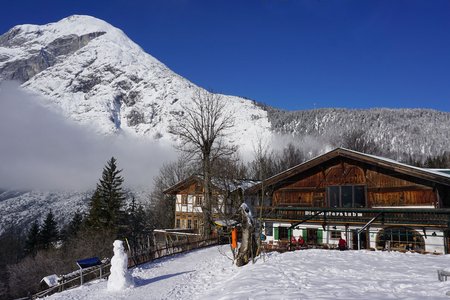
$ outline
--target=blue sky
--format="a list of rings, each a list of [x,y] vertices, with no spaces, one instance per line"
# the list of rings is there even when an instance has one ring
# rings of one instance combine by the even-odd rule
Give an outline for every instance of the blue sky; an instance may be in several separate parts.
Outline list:
[[[195,1],[183,0],[125,1],[26,0],[3,2],[0,32],[5,32],[14,25],[27,23],[42,24],[53,22],[73,14],[85,14],[100,18],[121,29],[145,50],[182,76],[203,87],[222,93],[248,97],[273,106],[290,110],[329,107],[365,108],[370,107],[424,107],[450,111],[450,1],[382,0],[373,1],[359,0],[316,0],[306,1],[272,0],[247,1],[221,0]]]

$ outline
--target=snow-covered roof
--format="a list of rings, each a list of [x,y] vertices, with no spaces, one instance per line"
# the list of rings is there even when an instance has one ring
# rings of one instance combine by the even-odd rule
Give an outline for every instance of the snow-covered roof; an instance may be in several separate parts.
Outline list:
[[[216,178],[212,178],[212,184],[218,188],[223,190],[227,190],[231,192],[233,192],[239,189],[246,190],[250,188],[259,183],[261,182],[257,180],[247,179],[222,179],[215,177]]]
[[[48,287],[52,287],[57,285],[58,284],[58,280],[59,278],[56,274],[52,274],[45,277],[40,281],[46,283]]]
[[[217,219],[213,221],[215,222],[214,223],[219,226],[224,227],[232,226],[238,223],[237,221],[230,219]]]
[[[443,169],[429,168],[425,168],[425,170],[428,170],[437,172],[444,173],[450,175],[450,169]]]
[[[429,173],[435,175],[441,176],[450,179],[450,174],[443,172],[442,173],[442,169],[434,169],[422,168],[410,165],[396,161],[395,160],[379,156],[368,154],[367,154],[352,150],[343,148],[336,148],[339,149],[344,150],[350,152],[351,152],[357,155],[362,155],[364,156],[373,158],[377,160],[384,161],[391,164],[400,166],[417,170],[417,171]]]
[[[213,177],[211,180],[213,186],[221,190],[233,192],[239,189],[246,190],[261,182],[260,181],[251,179],[229,179],[225,178]],[[184,180],[181,181],[170,187],[163,192],[166,194],[175,194],[181,190],[187,187],[195,182],[202,182],[204,176],[196,174],[197,175],[192,175]]]

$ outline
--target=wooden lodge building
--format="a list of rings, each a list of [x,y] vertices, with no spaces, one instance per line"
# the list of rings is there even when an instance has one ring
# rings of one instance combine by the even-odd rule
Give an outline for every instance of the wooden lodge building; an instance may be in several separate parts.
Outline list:
[[[310,247],[335,246],[341,237],[345,239],[350,249],[375,249],[412,250],[439,253],[450,253],[450,174],[443,172],[410,166],[392,160],[341,148],[334,150],[289,169],[265,180],[248,191],[257,194],[264,194],[271,199],[270,205],[263,206],[264,232],[267,244],[288,243],[292,235],[297,238],[301,235]]]
[[[181,181],[163,192],[166,194],[175,196],[175,220],[174,229],[189,230],[195,233],[202,233],[203,229],[203,215],[202,210],[204,193],[203,184],[203,177],[200,175],[193,175]],[[230,225],[233,216],[237,209],[244,200],[245,191],[259,182],[252,180],[231,180],[212,178],[212,207],[213,219],[218,227]],[[245,197],[248,199],[252,199],[252,197]],[[255,203],[249,203],[250,205]]]

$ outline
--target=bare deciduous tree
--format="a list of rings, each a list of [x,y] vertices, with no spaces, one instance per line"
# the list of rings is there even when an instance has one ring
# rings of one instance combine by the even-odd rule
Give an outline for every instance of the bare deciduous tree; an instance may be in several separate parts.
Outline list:
[[[202,207],[204,218],[204,235],[209,235],[211,230],[212,218],[211,200],[212,196],[211,183],[212,164],[219,158],[231,155],[236,151],[236,147],[227,143],[224,139],[228,133],[234,126],[234,119],[232,114],[227,112],[222,96],[203,90],[198,90],[195,94],[192,100],[192,106],[182,106],[183,110],[183,114],[176,119],[176,123],[169,128],[169,132],[179,137],[180,141],[178,149],[190,156],[198,158],[201,163],[204,181],[204,204]]]
[[[265,194],[264,185],[264,181],[267,177],[267,172],[269,168],[269,164],[273,166],[273,154],[270,160],[269,145],[268,141],[264,141],[260,138],[257,143],[254,147],[254,151],[255,159],[253,163],[253,167],[256,172],[256,177],[254,178],[259,178],[261,180],[261,184],[259,193],[259,213],[258,224],[259,222],[258,231],[259,236],[262,232],[262,227],[263,223],[262,218],[262,214],[264,203]],[[257,253],[261,253],[261,240],[262,239],[258,238],[257,245]]]
[[[149,209],[151,216],[152,227],[157,228],[171,228],[174,224],[175,196],[163,194],[165,190],[190,176],[194,170],[185,157],[179,157],[176,161],[164,164],[160,169],[158,176],[154,178],[154,187],[150,197],[151,206]]]
[[[305,156],[301,149],[297,147],[294,144],[290,143],[285,147],[282,150],[278,156],[277,163],[277,168],[276,168],[278,172],[281,172],[297,165],[305,161]]]
[[[340,142],[340,146],[346,148],[364,153],[369,154],[378,155],[382,154],[380,149],[376,142],[371,138],[368,133],[362,130],[354,129],[356,130],[349,131],[343,134],[342,139]]]

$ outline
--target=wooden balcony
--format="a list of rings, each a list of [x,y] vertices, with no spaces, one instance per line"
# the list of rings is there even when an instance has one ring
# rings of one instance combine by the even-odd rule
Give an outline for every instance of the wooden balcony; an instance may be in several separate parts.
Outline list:
[[[310,223],[333,224],[365,224],[377,216],[376,220],[373,224],[383,225],[426,226],[440,227],[445,228],[450,227],[450,209],[436,209],[400,208],[333,208],[308,207],[262,207],[263,220],[284,221],[292,223],[307,221]],[[257,207],[258,213],[261,207]]]

